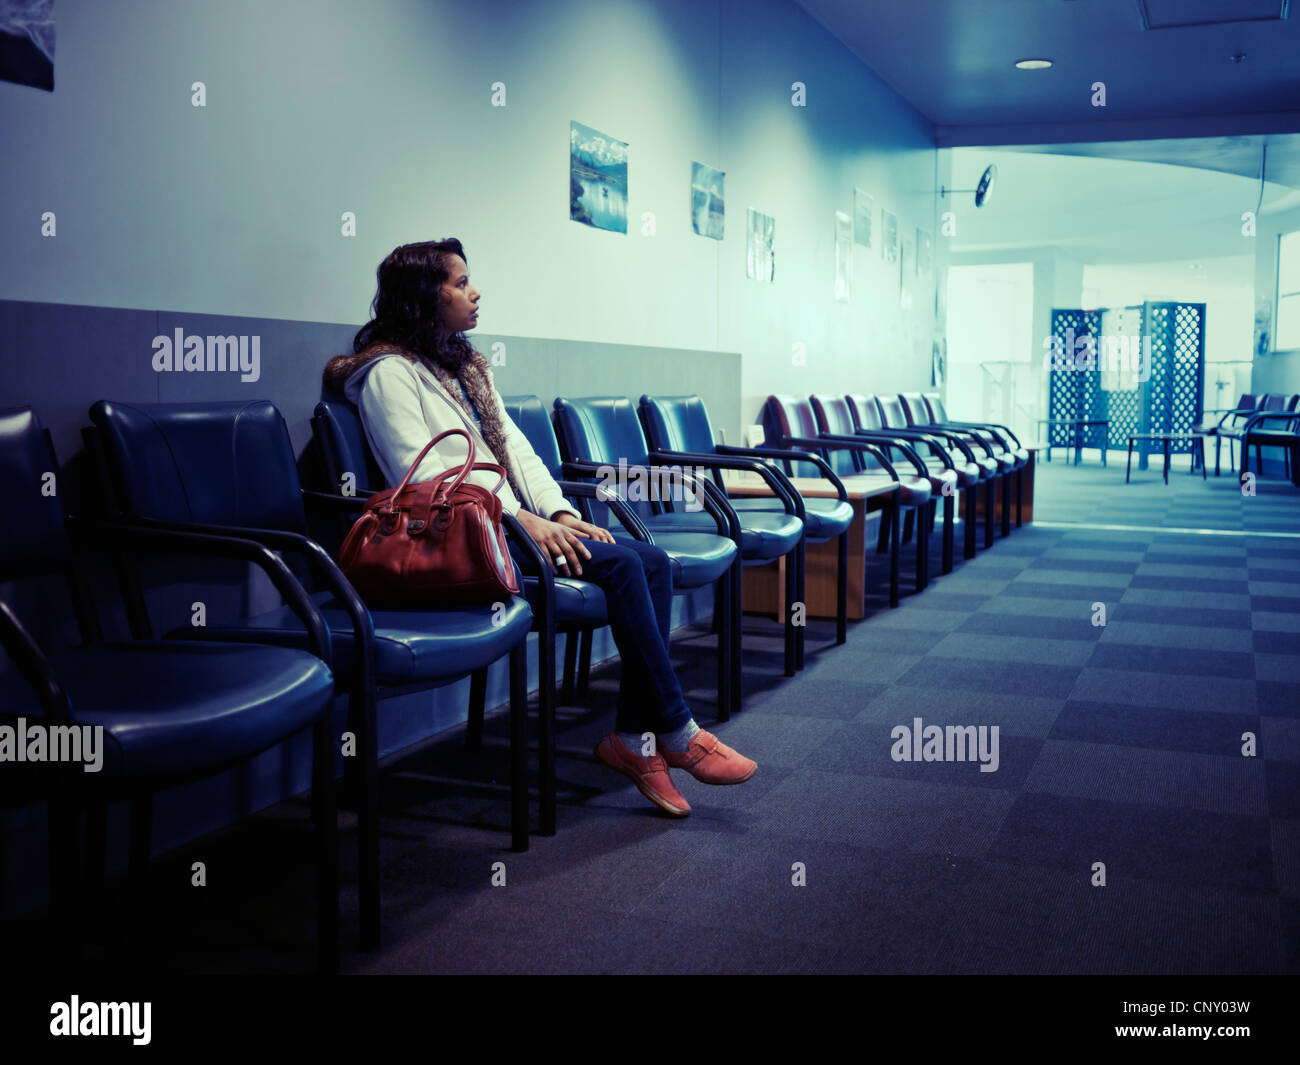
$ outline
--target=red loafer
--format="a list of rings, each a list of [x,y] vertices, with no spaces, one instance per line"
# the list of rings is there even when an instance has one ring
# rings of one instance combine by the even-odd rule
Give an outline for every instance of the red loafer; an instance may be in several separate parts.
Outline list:
[[[628,750],[616,733],[612,733],[607,737],[601,740],[595,749],[595,753],[602,763],[630,778],[644,796],[671,815],[684,818],[690,813],[691,807],[672,782],[665,759],[659,752],[648,758]]]
[[[692,739],[686,751],[674,752],[660,748],[660,753],[669,766],[685,770],[701,782],[717,785],[739,784],[751,778],[757,769],[756,762],[739,754],[733,749],[724,744],[708,731],[700,730]]]

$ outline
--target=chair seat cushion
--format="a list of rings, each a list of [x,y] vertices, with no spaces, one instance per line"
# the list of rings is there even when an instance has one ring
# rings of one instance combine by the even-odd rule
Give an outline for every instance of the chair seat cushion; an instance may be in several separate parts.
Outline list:
[[[589,623],[595,625],[603,625],[608,622],[607,607],[604,591],[592,582],[574,578],[555,576],[554,581],[554,614],[557,624]],[[534,577],[525,577],[524,582],[524,596],[535,613],[540,609],[537,600],[538,580]]]
[[[741,525],[741,553],[746,560],[771,560],[789,552],[798,544],[804,527],[799,518],[782,510],[762,511],[763,510],[738,512]],[[714,519],[704,511],[669,513],[651,516],[641,519],[658,543],[658,531],[689,531],[716,530]]]
[[[385,686],[431,682],[450,683],[499,659],[530,632],[533,614],[527,602],[516,595],[498,612],[492,605],[444,608],[433,610],[371,609],[375,631],[376,679]],[[284,646],[305,647],[304,628],[289,607],[283,607],[239,621],[197,629],[182,629],[169,634],[169,638],[192,638],[200,632],[203,639],[264,641]],[[327,591],[314,595],[331,631],[335,673],[344,681],[350,681],[354,666],[354,633],[350,618]]]
[[[852,504],[837,498],[815,498],[804,497],[806,537],[811,542],[820,542],[839,536],[848,529],[852,522],[853,514]],[[731,499],[731,504],[738,515],[760,511],[784,513],[784,504],[774,496],[762,497],[737,497]],[[741,517],[742,524],[746,518]]]
[[[305,651],[265,645],[173,640],[111,644],[54,652],[49,658],[69,697],[75,724],[103,727],[103,766],[98,772],[75,774],[87,787],[112,790],[126,781],[158,783],[205,777],[258,753],[312,724],[330,707],[335,681],[325,663]],[[27,717],[31,726],[36,704],[22,705],[26,685],[10,685],[21,692],[14,706],[7,694],[2,705]]]
[[[654,543],[668,555],[675,589],[683,590],[701,587],[712,583],[724,575],[733,563],[736,556],[736,546],[732,540],[711,532],[674,531],[659,529],[652,532]],[[613,532],[617,541],[633,539],[626,532],[616,528]],[[716,523],[709,526],[716,531]]]

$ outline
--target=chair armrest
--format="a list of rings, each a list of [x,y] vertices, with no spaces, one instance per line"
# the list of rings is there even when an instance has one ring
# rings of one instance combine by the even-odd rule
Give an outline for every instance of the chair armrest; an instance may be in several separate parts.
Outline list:
[[[783,472],[763,462],[738,456],[713,453],[699,453],[655,450],[648,456],[656,462],[673,463],[685,463],[715,470],[730,470],[758,473],[782,502],[787,513],[799,517],[802,522],[806,516],[802,498],[793,487]]]
[[[867,437],[859,435],[855,432],[854,436],[842,436],[830,433],[821,433],[818,438],[833,441],[837,443],[860,443],[867,439],[875,439],[877,443],[882,443],[889,447],[897,448],[912,465],[918,476],[929,478],[929,469],[916,451],[902,438],[891,437],[886,439]],[[946,465],[951,468],[950,460]]]
[[[555,483],[569,496],[594,499],[605,504],[619,521],[626,531],[639,541],[653,543],[652,536],[630,507],[611,490],[599,485],[588,482],[562,480]]]
[[[47,719],[53,722],[65,724],[71,721],[71,707],[66,693],[56,677],[48,660],[37,644],[6,603],[0,601],[0,644],[37,698]]]
[[[829,481],[836,490],[840,501],[848,502],[848,495],[842,481],[829,464],[821,457],[811,453],[778,449],[758,448],[745,448],[729,445],[718,445],[716,449],[719,454],[732,455],[747,455],[762,459],[774,458],[789,461],[803,461],[814,465],[822,478]]]
[[[1242,434],[1247,435],[1258,425],[1268,420],[1278,420],[1295,421],[1300,420],[1300,412],[1284,411],[1268,411],[1266,412],[1258,412],[1252,415],[1241,428]],[[1292,430],[1282,429],[1281,432],[1287,432]]]
[[[538,597],[544,633],[554,633],[554,573],[551,561],[515,517],[502,512],[502,523],[508,537],[520,546],[534,575],[538,578]]]
[[[116,550],[163,552],[219,557],[253,563],[264,571],[285,601],[304,624],[312,653],[332,668],[332,646],[328,625],[314,601],[281,559],[252,537],[232,536],[225,527],[189,526],[154,522],[142,519],[105,521],[85,519],[69,515],[66,522],[69,533],[84,542],[93,537],[96,542],[112,541]]]
[[[679,468],[656,466],[644,467],[648,472],[657,477],[667,476],[675,484],[690,488],[695,497],[714,520],[719,535],[733,539],[739,544],[739,529],[738,520],[724,496],[721,502],[707,490],[709,482],[697,479]],[[596,477],[606,477],[608,472],[617,468],[608,463],[600,463],[589,460],[569,460],[562,464],[561,471],[565,476]],[[653,535],[647,532],[648,542],[653,544]]]
[[[873,454],[895,482],[901,481],[893,464],[884,451],[872,444],[856,440],[840,442],[833,440],[818,438],[786,437],[783,442],[787,444],[793,444],[806,448],[837,450],[849,450]]]

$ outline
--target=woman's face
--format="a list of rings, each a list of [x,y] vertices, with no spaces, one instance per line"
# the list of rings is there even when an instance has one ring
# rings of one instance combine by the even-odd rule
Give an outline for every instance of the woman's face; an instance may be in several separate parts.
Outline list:
[[[449,275],[441,288],[441,312],[444,326],[452,332],[463,332],[474,328],[477,324],[477,305],[481,297],[478,291],[470,284],[467,266],[462,257],[451,255],[444,261]]]

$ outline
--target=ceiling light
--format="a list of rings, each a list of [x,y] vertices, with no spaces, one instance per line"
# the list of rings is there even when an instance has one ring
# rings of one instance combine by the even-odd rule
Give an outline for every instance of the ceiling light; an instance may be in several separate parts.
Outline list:
[[[1037,70],[1049,68],[1053,66],[1053,60],[1042,58],[1027,58],[1017,61],[1015,64],[1016,68],[1024,70]]]

